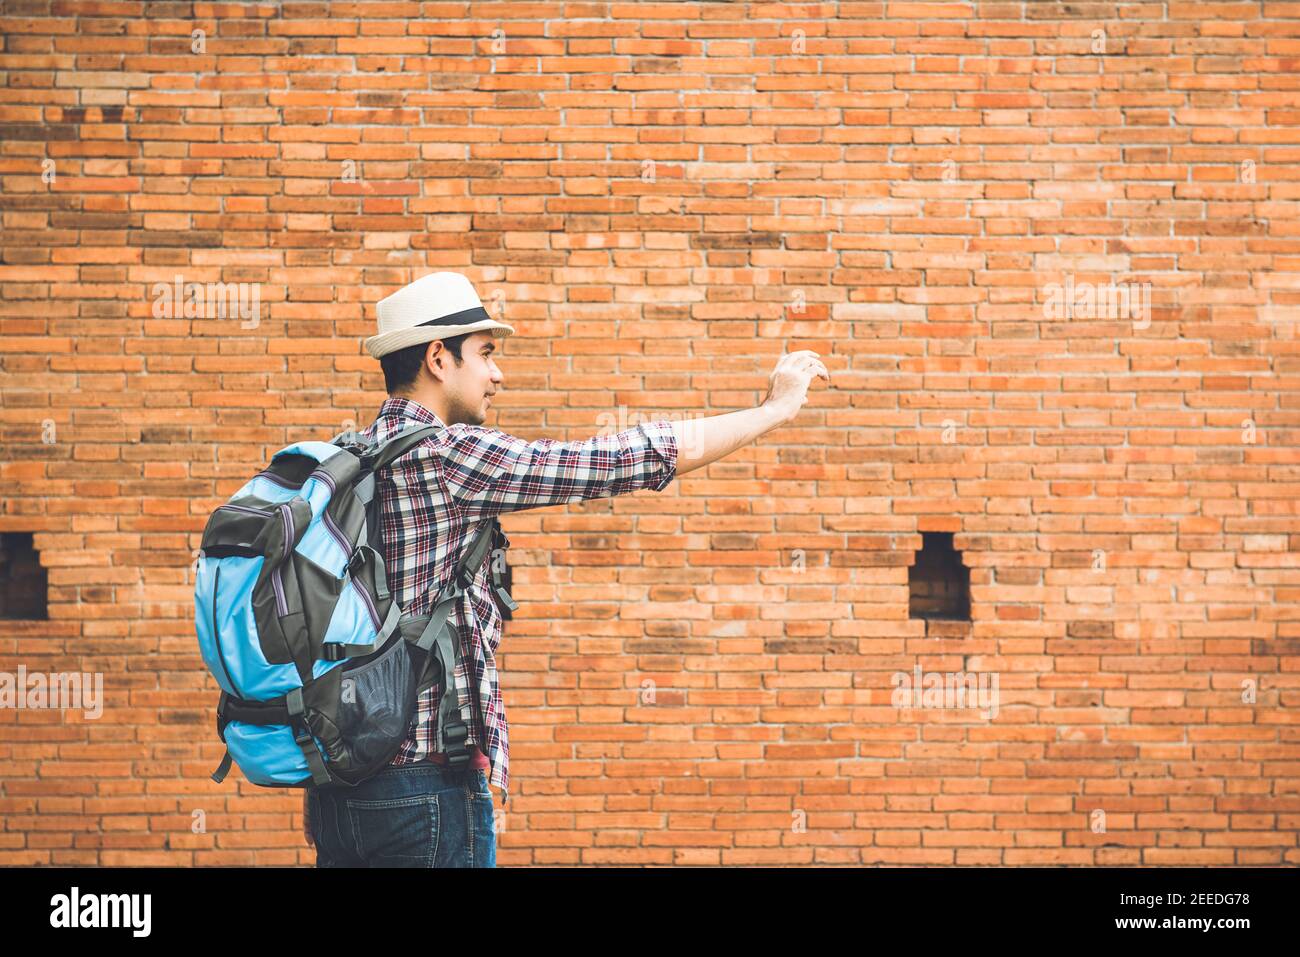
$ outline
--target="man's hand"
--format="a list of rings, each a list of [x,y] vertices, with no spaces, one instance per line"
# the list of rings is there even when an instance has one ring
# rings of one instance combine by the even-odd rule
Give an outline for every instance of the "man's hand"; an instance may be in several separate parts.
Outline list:
[[[762,404],[777,409],[782,422],[787,424],[795,418],[807,399],[807,392],[813,376],[819,376],[829,384],[830,376],[817,353],[806,350],[787,354],[781,357],[769,378],[769,391]]]
[[[309,847],[314,847],[314,841],[311,829],[309,813],[309,792],[304,788],[303,799],[303,831],[306,842]]]

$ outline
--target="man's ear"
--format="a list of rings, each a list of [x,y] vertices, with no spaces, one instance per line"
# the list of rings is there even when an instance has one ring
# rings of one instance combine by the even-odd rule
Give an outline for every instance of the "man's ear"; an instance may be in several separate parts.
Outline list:
[[[442,375],[442,367],[446,364],[447,351],[442,340],[433,340],[429,344],[425,354],[424,369],[437,381],[441,381]]]

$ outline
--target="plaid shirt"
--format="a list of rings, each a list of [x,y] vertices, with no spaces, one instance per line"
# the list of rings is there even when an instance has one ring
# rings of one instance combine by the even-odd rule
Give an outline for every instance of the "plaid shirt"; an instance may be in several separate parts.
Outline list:
[[[465,424],[453,425],[425,439],[378,476],[383,556],[390,590],[406,614],[428,614],[439,586],[451,578],[456,564],[482,519],[508,512],[626,494],[641,489],[663,490],[676,474],[678,448],[673,428],[664,420],[580,442],[527,441],[493,429]],[[503,791],[503,804],[508,800],[509,754],[507,726],[495,660],[503,624],[491,587],[491,550],[453,612],[462,643],[456,672],[462,718],[470,729],[469,741],[487,754],[491,765],[490,781]],[[403,765],[423,760],[436,750],[436,713],[441,688],[436,683],[418,697],[416,717],[392,764]],[[392,396],[382,404],[377,419],[362,433],[367,439],[382,440],[414,424],[444,425],[432,411],[412,400]],[[479,740],[464,672],[470,662],[489,739],[485,748]]]

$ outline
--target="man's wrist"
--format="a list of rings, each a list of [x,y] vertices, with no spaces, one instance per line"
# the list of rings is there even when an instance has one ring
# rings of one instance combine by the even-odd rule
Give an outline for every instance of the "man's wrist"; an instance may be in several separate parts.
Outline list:
[[[767,417],[767,426],[764,431],[768,431],[787,424],[792,418],[789,408],[783,404],[772,402],[765,402],[759,408]]]

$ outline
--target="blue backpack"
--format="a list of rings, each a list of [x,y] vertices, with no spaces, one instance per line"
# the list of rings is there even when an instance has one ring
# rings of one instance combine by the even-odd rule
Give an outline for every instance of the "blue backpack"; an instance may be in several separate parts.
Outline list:
[[[203,534],[195,586],[195,626],[201,657],[221,688],[216,728],[227,750],[212,779],[220,784],[235,761],[251,783],[271,787],[356,786],[392,761],[413,720],[417,695],[437,680],[442,683],[437,722],[437,748],[456,770],[468,764],[466,711],[478,725],[477,741],[488,741],[476,688],[455,686],[460,643],[452,610],[493,551],[492,587],[504,616],[518,607],[510,597],[503,559],[509,542],[495,517],[482,521],[449,580],[441,585],[428,615],[406,616],[390,593],[380,547],[376,474],[439,428],[421,424],[374,446],[347,432],[328,442],[309,441],[287,446],[210,517]]]

